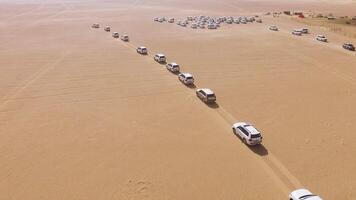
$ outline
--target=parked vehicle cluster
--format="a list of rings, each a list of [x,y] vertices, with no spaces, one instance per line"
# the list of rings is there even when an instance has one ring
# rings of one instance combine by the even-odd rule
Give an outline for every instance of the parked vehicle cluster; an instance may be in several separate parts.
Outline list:
[[[207,28],[208,29],[215,29],[219,28],[221,24],[225,23],[226,24],[245,24],[254,22],[261,23],[262,23],[262,19],[258,19],[258,15],[254,16],[240,16],[236,17],[228,16],[222,16],[218,17],[206,16],[202,15],[200,16],[189,16],[183,19],[174,20],[176,19],[172,18],[160,17],[156,17],[155,16],[154,21],[162,23],[163,22],[173,23],[176,21],[176,24],[182,27],[187,27],[189,26],[194,29],[200,28],[201,29]]]

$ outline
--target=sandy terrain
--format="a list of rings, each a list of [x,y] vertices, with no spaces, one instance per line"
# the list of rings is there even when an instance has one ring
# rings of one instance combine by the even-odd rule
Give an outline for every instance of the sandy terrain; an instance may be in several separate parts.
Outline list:
[[[286,199],[291,190],[304,186],[326,199],[356,199],[356,106],[356,53],[343,50],[340,46],[344,41],[356,41],[322,28],[309,26],[311,35],[299,37],[290,35],[291,29],[305,25],[283,17],[279,18],[265,17],[263,24],[227,25],[214,31],[183,28],[173,24],[152,22],[155,16],[184,17],[188,15],[232,15],[249,14],[281,9],[314,9],[320,2],[259,1],[255,2],[226,0],[177,1],[109,0],[97,2],[76,0],[56,1],[18,1],[0,0],[0,199],[64,199],[68,200],[109,199],[159,199]],[[219,106],[209,107],[196,98],[194,88],[185,87],[165,67],[154,62],[151,56],[139,56],[135,51],[137,45],[147,46],[152,54],[162,52],[172,61],[179,63],[184,71],[195,75],[197,87],[208,87],[216,92]],[[236,121],[249,121],[264,133],[263,145],[253,148],[246,147],[231,131],[231,125]],[[128,44],[115,39],[101,29],[89,28],[93,22],[111,25],[113,30],[128,34],[131,40]],[[335,2],[323,1],[322,8],[337,12],[353,13],[356,3],[342,1]],[[326,34],[331,42],[323,44],[314,40],[314,34]],[[280,32],[267,31],[270,24],[280,26]]]

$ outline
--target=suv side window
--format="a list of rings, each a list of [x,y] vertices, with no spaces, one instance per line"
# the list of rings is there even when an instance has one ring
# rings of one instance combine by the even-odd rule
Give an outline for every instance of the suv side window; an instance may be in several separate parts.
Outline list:
[[[206,93],[202,90],[201,89],[200,93],[205,96],[206,96]]]
[[[238,129],[242,131],[246,136],[249,136],[249,134],[244,128],[239,126]]]

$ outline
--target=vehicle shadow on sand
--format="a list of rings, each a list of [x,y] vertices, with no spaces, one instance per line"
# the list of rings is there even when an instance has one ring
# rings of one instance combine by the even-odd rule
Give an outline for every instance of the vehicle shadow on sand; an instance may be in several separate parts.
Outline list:
[[[206,104],[209,108],[216,109],[220,108],[219,107],[219,104],[215,102],[213,103]]]
[[[245,145],[249,147],[249,149],[260,156],[264,156],[268,155],[268,151],[263,144],[259,144],[259,145],[252,146],[248,145]]]
[[[186,87],[192,89],[196,89],[197,88],[195,84],[188,84],[190,85],[185,85]]]
[[[239,140],[253,152],[256,154],[258,154],[260,156],[266,156],[268,155],[268,151],[263,144],[254,145],[252,146],[245,143],[244,142],[239,136],[233,133]]]

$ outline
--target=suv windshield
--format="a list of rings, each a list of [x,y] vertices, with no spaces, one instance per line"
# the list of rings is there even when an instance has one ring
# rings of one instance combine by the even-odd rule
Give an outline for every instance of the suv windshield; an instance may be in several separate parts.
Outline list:
[[[253,134],[252,133],[251,138],[260,138],[261,136],[261,134]]]

